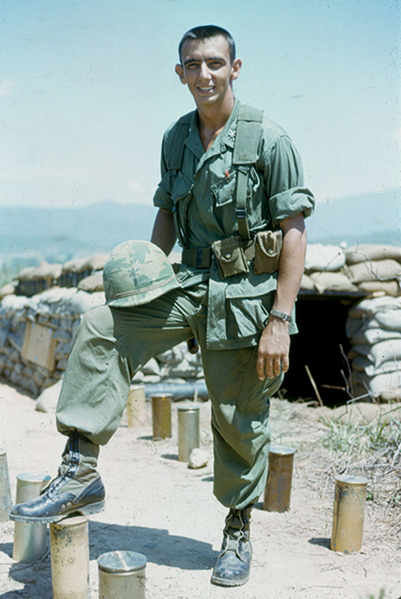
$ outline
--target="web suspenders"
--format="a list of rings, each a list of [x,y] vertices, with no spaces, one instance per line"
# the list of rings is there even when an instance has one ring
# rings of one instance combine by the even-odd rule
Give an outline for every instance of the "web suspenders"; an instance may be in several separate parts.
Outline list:
[[[246,206],[248,182],[250,169],[257,161],[263,111],[254,108],[248,105],[239,105],[236,134],[234,143],[233,160],[233,166],[237,166],[237,183],[236,188],[235,209],[239,233],[242,241],[250,240]],[[181,169],[185,146],[185,141],[189,133],[191,119],[193,113],[189,113],[181,118],[176,124],[171,149],[171,153],[168,159],[168,169],[177,172]],[[176,232],[181,246],[185,249],[185,244],[179,223],[177,206],[173,205],[173,213]]]
[[[179,120],[174,128],[174,136],[173,136],[171,152],[167,160],[168,162],[167,167],[169,171],[174,171],[175,176],[180,170],[182,165],[185,146],[185,141],[188,136],[190,129],[191,118],[193,113],[188,113],[179,119]],[[176,203],[175,202],[172,210],[173,214],[175,230],[181,247],[185,249],[185,243],[179,222]]]
[[[233,165],[238,167],[237,172],[236,201],[236,214],[239,233],[242,241],[246,241],[250,239],[249,227],[248,227],[246,206],[248,182],[249,174],[251,166],[256,163],[258,155],[258,147],[260,138],[261,124],[263,117],[263,112],[248,105],[238,107],[239,111],[233,156]]]

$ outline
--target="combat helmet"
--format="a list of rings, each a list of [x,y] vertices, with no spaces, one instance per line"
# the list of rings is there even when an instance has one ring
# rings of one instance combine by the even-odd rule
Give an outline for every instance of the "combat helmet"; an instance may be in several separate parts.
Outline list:
[[[163,251],[151,242],[139,240],[130,240],[120,244],[111,252],[104,266],[103,279],[107,305],[117,307],[127,307],[141,305],[147,303],[169,291],[180,286],[175,276],[171,263]]]

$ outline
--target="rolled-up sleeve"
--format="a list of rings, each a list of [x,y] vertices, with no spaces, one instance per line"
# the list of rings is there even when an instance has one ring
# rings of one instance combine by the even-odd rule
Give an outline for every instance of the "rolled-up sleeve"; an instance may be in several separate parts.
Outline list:
[[[155,207],[161,208],[172,212],[173,204],[171,197],[172,189],[174,184],[174,180],[167,168],[166,154],[166,142],[167,132],[163,138],[161,156],[161,180],[157,188],[153,198],[153,203]]]
[[[296,216],[302,212],[305,218],[312,214],[315,202],[312,192],[304,186],[304,181],[302,163],[299,155],[290,138],[286,134],[278,137],[270,147],[266,149],[265,164],[265,179],[266,191],[269,203],[270,214],[273,224],[277,226],[280,222],[288,218]]]

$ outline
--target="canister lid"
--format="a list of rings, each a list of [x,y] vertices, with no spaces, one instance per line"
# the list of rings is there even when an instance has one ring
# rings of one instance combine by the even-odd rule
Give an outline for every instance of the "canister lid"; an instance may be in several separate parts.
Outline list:
[[[37,474],[33,473],[21,473],[16,475],[16,477],[18,481],[30,483],[45,483],[51,480],[51,476],[49,475],[44,474],[40,473]]]
[[[177,409],[180,411],[199,411],[200,407],[199,404],[189,403],[186,403],[179,405]]]
[[[275,455],[291,455],[295,453],[296,451],[297,450],[288,446],[280,446],[276,445],[270,447],[270,453],[272,453]]]
[[[146,557],[140,553],[129,551],[113,551],[101,555],[97,560],[99,569],[106,572],[121,573],[132,572],[144,569],[145,568],[147,561]]]
[[[172,393],[171,393],[165,392],[167,393],[155,393],[151,395],[151,398],[157,399],[164,398],[168,399],[172,399]]]
[[[340,482],[343,483],[351,485],[367,485],[368,483],[368,479],[364,477],[356,476],[348,475],[350,474],[347,474],[343,475],[337,475],[335,476],[335,480]]]

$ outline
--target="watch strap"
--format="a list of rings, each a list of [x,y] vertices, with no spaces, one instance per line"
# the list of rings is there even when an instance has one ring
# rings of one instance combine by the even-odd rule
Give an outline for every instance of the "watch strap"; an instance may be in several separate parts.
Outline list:
[[[276,317],[286,322],[292,322],[292,317],[288,314],[281,311],[275,309],[271,309],[270,312],[271,315]]]

